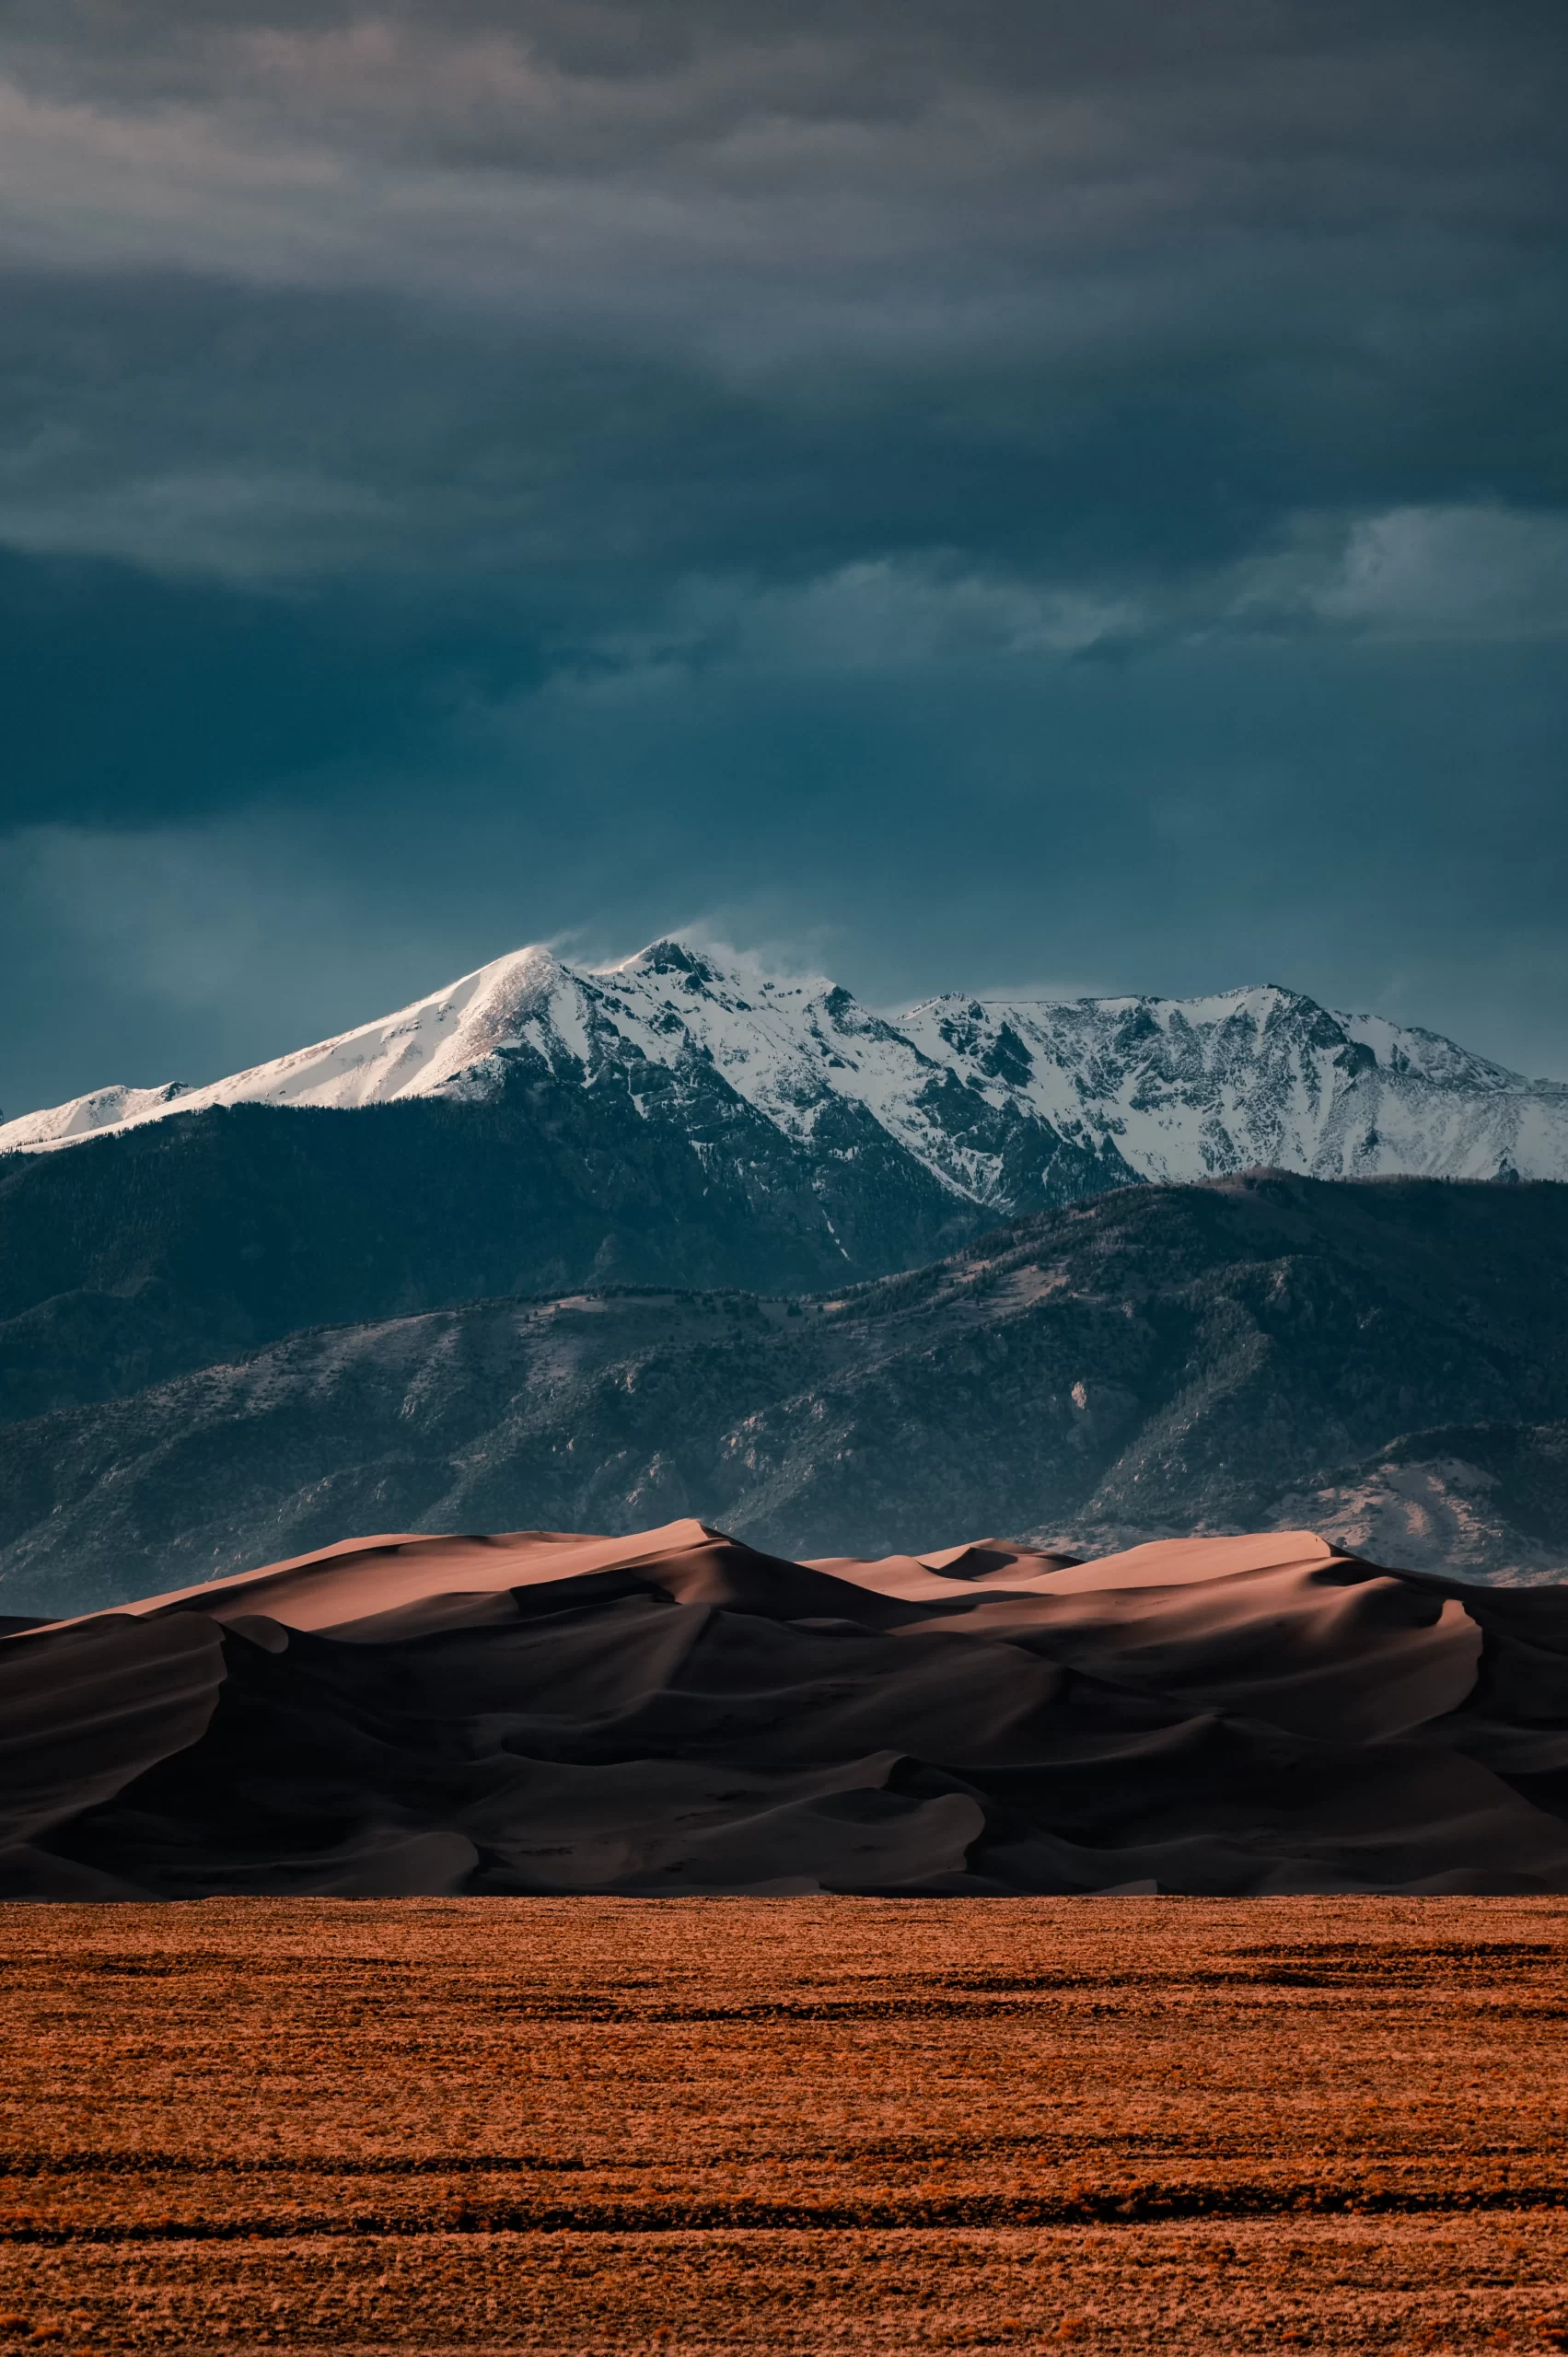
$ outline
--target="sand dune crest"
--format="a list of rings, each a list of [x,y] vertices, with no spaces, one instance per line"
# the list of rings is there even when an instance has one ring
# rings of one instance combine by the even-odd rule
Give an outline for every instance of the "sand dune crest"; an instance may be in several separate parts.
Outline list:
[[[916,1555],[787,1562],[691,1518],[622,1538],[553,1532],[362,1538],[234,1578],[0,1639],[0,1724],[7,1777],[0,1890],[23,1898],[180,1896],[228,1892],[868,1891],[984,1894],[1026,1891],[1568,1890],[1568,1590],[1497,1591],[1379,1569],[1301,1531],[1165,1542],[1083,1564],[992,1538]]]

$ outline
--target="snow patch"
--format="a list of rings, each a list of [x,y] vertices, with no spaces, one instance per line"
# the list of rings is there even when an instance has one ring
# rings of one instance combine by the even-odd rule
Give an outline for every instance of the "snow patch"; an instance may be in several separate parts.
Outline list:
[[[1260,985],[1185,1000],[1125,997],[1063,1002],[934,997],[894,1023],[874,1014],[825,975],[772,973],[746,956],[668,937],[610,967],[572,967],[540,945],[501,958],[388,1016],[203,1087],[108,1088],[0,1126],[0,1150],[48,1151],[192,1110],[247,1102],[344,1109],[420,1097],[491,1097],[519,1060],[585,1088],[619,1075],[645,1115],[653,1102],[640,1072],[715,1076],[786,1137],[820,1155],[858,1155],[885,1139],[911,1155],[957,1197],[1008,1214],[1023,1166],[1038,1171],[1063,1143],[1100,1158],[1108,1177],[1187,1181],[1270,1166],[1327,1178],[1399,1174],[1568,1178],[1568,1086],[1528,1081],[1432,1033],[1372,1016],[1340,1014],[1278,986]]]

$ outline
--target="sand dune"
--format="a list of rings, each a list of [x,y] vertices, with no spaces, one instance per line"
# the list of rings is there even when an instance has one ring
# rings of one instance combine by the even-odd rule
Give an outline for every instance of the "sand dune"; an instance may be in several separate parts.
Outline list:
[[[690,1519],[621,1538],[536,1532],[482,1538],[376,1537],[0,1641],[0,1896],[47,1898],[185,1897],[223,1893],[968,1892],[1568,1891],[1568,1589],[1496,1590],[1377,1568],[1303,1532],[1163,1543],[1082,1564],[992,1538],[918,1556],[786,1562]]]

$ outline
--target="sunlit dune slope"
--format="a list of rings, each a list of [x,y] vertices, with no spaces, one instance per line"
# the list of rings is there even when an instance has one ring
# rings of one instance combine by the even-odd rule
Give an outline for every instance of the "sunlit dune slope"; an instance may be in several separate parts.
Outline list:
[[[1568,1890],[1568,1589],[1503,1591],[1378,1569],[1302,1532],[1162,1543],[1083,1564],[991,1539],[923,1556],[787,1562],[687,1520],[629,1537],[374,1538],[87,1618],[18,1630],[0,1642],[1,1890],[11,1897],[122,1898],[219,1894],[868,1892],[920,1894]]]

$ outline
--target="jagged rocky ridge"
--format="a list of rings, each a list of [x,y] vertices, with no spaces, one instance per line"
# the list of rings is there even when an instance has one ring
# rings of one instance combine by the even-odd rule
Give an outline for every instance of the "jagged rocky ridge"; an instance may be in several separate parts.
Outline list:
[[[935,997],[892,1023],[825,978],[768,974],[756,961],[666,939],[613,968],[575,968],[537,946],[507,956],[386,1018],[204,1087],[109,1088],[0,1126],[0,1149],[42,1150],[203,1108],[251,1103],[342,1109],[435,1095],[474,1099],[503,1093],[520,1070],[595,1088],[613,1072],[628,1081],[634,1102],[711,1075],[797,1144],[880,1130],[963,1201],[1005,1213],[1132,1178],[1187,1180],[1266,1165],[1327,1176],[1568,1177],[1568,1086],[1527,1080],[1432,1033],[1374,1016],[1331,1013],[1302,995],[1270,985],[1184,1001],[1141,997],[1052,1003]]]
[[[0,1493],[0,1611],[62,1614],[325,1545],[345,1529],[631,1528],[695,1512],[779,1554],[904,1550],[987,1526],[1098,1552],[1135,1537],[1307,1524],[1387,1561],[1481,1576],[1540,1579],[1568,1563],[1568,1188],[1387,1180],[1334,1184],[1275,1176],[1122,1190],[1016,1224],[924,1269],[805,1300],[720,1291],[627,1290],[487,1302],[378,1323],[317,1330],[116,1401],[11,1426]]]
[[[383,1021],[198,1091],[113,1089],[0,1129],[0,1421],[122,1396],[319,1324],[370,1322],[497,1295],[619,1283],[799,1292],[872,1278],[936,1259],[998,1223],[1141,1180],[1190,1179],[1265,1164],[1331,1176],[1400,1170],[1476,1178],[1568,1174],[1568,1090],[1524,1081],[1442,1040],[1265,988],[1203,1001],[1118,1000],[1031,1006],[938,999],[892,1025],[828,981],[792,980],[667,941],[612,970],[574,970],[541,949],[517,953]]]
[[[1081,1566],[993,1539],[921,1557],[785,1562],[691,1520],[612,1541],[530,1533],[494,1539],[360,1541],[224,1585],[0,1638],[0,1896],[124,1900],[238,1893],[875,1891],[916,1894],[1165,1890],[1188,1893],[1568,1891],[1568,1590],[1497,1592],[1377,1569],[1301,1532],[1166,1545]]]

